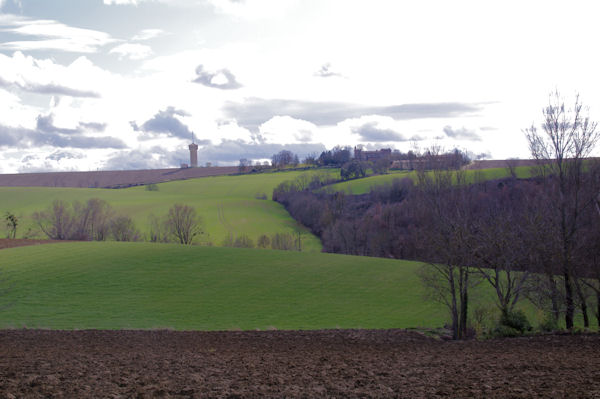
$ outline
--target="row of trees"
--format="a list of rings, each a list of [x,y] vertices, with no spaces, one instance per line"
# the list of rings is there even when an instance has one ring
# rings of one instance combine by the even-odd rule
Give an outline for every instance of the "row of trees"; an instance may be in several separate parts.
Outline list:
[[[373,161],[355,158],[351,146],[336,146],[329,150],[323,151],[318,157],[315,153],[308,155],[302,162],[307,165],[341,168],[341,176],[342,180],[353,178],[365,177],[368,169],[377,174],[386,173],[395,161],[403,161],[397,165],[403,169],[458,169],[471,161],[465,152],[457,149],[444,153],[442,147],[434,145],[422,152],[415,150],[411,150],[405,153],[395,150],[390,155],[381,157]],[[253,163],[251,159],[243,158],[239,160],[238,169],[240,173],[257,172],[271,168],[284,168],[290,166],[297,167],[300,163],[298,155],[288,150],[283,150],[271,156],[271,164],[267,161]]]
[[[102,241],[110,239],[117,241],[138,241],[144,239],[134,222],[129,216],[116,214],[108,202],[97,198],[92,198],[85,202],[75,201],[71,203],[61,200],[55,200],[46,210],[34,212],[32,217],[39,230],[50,239],[59,240],[69,240]],[[196,213],[195,209],[189,206],[181,204],[176,204],[169,209],[166,216],[162,217],[150,216],[150,228],[147,239],[152,242],[175,242],[183,244],[192,244],[195,237],[203,234],[202,219]]]
[[[222,246],[226,247],[243,248],[256,248],[282,250],[295,251],[302,251],[302,243],[303,233],[299,228],[295,235],[289,232],[281,233],[277,233],[270,235],[263,234],[259,236],[256,243],[246,234],[236,235],[230,233],[222,242]]]
[[[324,250],[328,252],[417,260],[425,262],[421,277],[430,290],[432,298],[449,306],[455,339],[466,336],[471,287],[485,280],[494,288],[497,305],[502,314],[511,314],[520,299],[527,297],[543,309],[556,323],[561,314],[567,315],[568,305],[561,258],[560,225],[553,225],[551,215],[555,203],[548,201],[556,190],[556,180],[542,177],[524,180],[510,179],[470,182],[463,171],[435,171],[427,173],[419,171],[417,185],[409,179],[399,180],[364,195],[329,194],[321,192],[294,191],[299,185],[288,184],[274,192],[274,197],[286,207],[292,216],[307,226],[322,239]],[[584,316],[584,324],[589,327],[588,304],[596,302],[595,314],[600,324],[600,237],[598,229],[600,215],[592,202],[587,202],[591,205],[581,210],[582,214],[577,233],[572,239],[578,244],[571,249],[573,267],[568,271],[576,296],[573,301]],[[593,198],[594,190],[599,190],[600,165],[589,165],[590,170],[581,177],[587,191],[580,193],[580,198]]]
[[[596,302],[594,312],[600,326],[600,162],[587,158],[599,138],[595,124],[582,115],[582,108],[578,101],[569,109],[556,93],[544,111],[545,120],[540,132],[534,126],[526,131],[534,157],[539,161],[534,178],[523,180],[513,178],[497,181],[468,181],[465,172],[437,170],[431,172],[419,171],[416,186],[409,181],[396,181],[391,185],[361,196],[349,196],[342,193],[328,194],[299,190],[300,184],[281,184],[274,192],[274,198],[286,206],[290,213],[323,239],[324,250],[331,252],[421,260],[428,264],[421,272],[422,279],[429,288],[433,298],[447,305],[451,316],[454,338],[466,336],[472,286],[486,280],[496,291],[496,304],[507,319],[518,301],[526,296],[546,312],[555,324],[563,314],[566,327],[572,329],[576,310],[580,311],[585,327],[589,326],[590,303]]]

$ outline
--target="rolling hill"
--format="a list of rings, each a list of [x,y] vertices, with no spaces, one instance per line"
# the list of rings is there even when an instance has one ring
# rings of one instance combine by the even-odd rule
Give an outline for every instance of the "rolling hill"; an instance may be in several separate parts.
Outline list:
[[[164,328],[187,330],[364,328],[394,328],[444,325],[445,309],[438,304],[423,300],[423,291],[414,272],[418,266],[417,262],[328,254],[252,249],[216,248],[167,244],[105,242],[79,242],[32,246],[0,250],[0,263],[3,274],[9,277],[13,287],[8,297],[0,300],[14,302],[13,306],[0,312],[0,328],[103,329],[141,329]]]
[[[18,237],[24,236],[31,228],[34,236],[42,237],[36,230],[31,216],[34,211],[40,211],[48,207],[54,199],[86,201],[91,198],[99,198],[107,201],[117,213],[131,216],[142,233],[148,230],[148,217],[152,214],[157,216],[166,215],[169,208],[176,203],[183,203],[194,207],[203,219],[206,233],[202,240],[219,246],[226,236],[246,234],[255,241],[262,234],[269,235],[284,232],[293,232],[297,224],[279,203],[257,198],[263,196],[270,199],[273,188],[283,180],[290,180],[303,173],[317,173],[313,171],[305,172],[291,171],[285,172],[250,175],[220,176],[169,182],[158,184],[158,191],[147,191],[144,186],[131,187],[122,189],[34,187],[0,187],[0,209],[2,213],[9,211],[17,215],[21,221],[19,226]],[[305,230],[303,247],[309,250],[320,251],[321,245],[319,239]],[[329,169],[325,173],[339,173],[339,170]]]

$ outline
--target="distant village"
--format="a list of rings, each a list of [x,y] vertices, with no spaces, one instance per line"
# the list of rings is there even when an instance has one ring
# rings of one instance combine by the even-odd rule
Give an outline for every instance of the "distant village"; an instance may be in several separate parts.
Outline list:
[[[287,150],[283,150],[271,157],[271,162],[263,161],[264,162],[248,160],[242,157],[238,166],[240,172],[261,169],[268,167],[274,167],[281,168],[289,165],[296,166],[300,164],[322,166],[336,166],[341,167],[350,161],[369,163],[380,169],[413,170],[422,168],[427,169],[457,169],[469,163],[469,159],[465,152],[456,149],[449,152],[443,152],[438,148],[432,148],[420,153],[409,151],[405,153],[389,148],[385,148],[374,150],[366,150],[355,146],[353,150],[348,146],[344,147],[336,146],[332,150],[324,151],[318,156],[309,154],[301,163],[297,155]],[[190,162],[181,164],[181,169],[198,167],[198,145],[193,142],[189,144]],[[207,163],[205,167],[210,167],[211,163]]]

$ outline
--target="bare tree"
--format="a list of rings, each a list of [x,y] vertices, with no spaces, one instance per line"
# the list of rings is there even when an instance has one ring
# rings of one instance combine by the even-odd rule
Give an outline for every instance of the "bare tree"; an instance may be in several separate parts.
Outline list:
[[[15,214],[12,213],[7,211],[5,214],[5,219],[7,230],[7,238],[10,238],[15,239],[16,237],[17,229],[19,222],[19,221]]]
[[[112,207],[104,200],[96,198],[92,198],[83,204],[77,201],[73,202],[73,212],[74,226],[73,239],[82,240],[95,240],[102,241],[106,239],[108,235],[110,227],[110,221],[113,215]]]
[[[202,220],[196,213],[195,209],[187,205],[180,204],[176,204],[170,208],[167,217],[167,225],[172,236],[181,244],[191,244],[195,236],[203,233],[202,226]]]
[[[567,106],[557,90],[549,95],[549,103],[543,110],[543,122],[541,131],[533,125],[524,131],[529,144],[531,154],[538,162],[538,174],[546,178],[548,201],[548,216],[554,225],[556,234],[555,239],[559,250],[557,259],[563,279],[566,305],[565,318],[566,328],[573,328],[575,306],[573,280],[574,276],[574,251],[581,228],[581,217],[586,207],[593,206],[595,198],[583,198],[583,188],[584,161],[594,149],[600,137],[596,122],[590,120],[588,110],[584,108],[577,95],[572,107]]]
[[[418,174],[417,197],[413,199],[420,205],[421,233],[419,239],[432,255],[420,272],[421,279],[433,299],[446,305],[451,315],[453,339],[464,339],[467,335],[468,305],[470,288],[478,282],[472,268],[468,266],[471,262],[471,254],[467,240],[469,235],[469,199],[465,195],[468,191],[460,189],[465,183],[465,172],[455,171],[455,172],[435,170],[431,175],[420,170]]]
[[[244,158],[239,159],[238,170],[241,173],[243,173],[249,170],[252,166],[252,161],[248,159]]]
[[[514,158],[510,158],[505,161],[506,166],[506,170],[508,171],[509,176],[513,178],[517,178],[517,173],[518,159]]]
[[[525,192],[514,187],[505,187],[497,188],[491,192],[487,192],[487,183],[483,183],[469,189],[477,191],[478,200],[477,205],[470,213],[473,220],[469,238],[467,242],[470,248],[475,266],[483,278],[489,282],[496,292],[497,300],[497,305],[503,315],[507,315],[514,310],[515,305],[526,292],[528,279],[531,273],[529,269],[530,263],[531,238],[530,229],[539,226],[528,223],[528,209],[521,204],[529,202]]]
[[[47,210],[39,212],[34,212],[33,219],[43,233],[47,235],[48,239],[65,240],[72,238],[75,222],[71,206],[65,201],[59,200],[55,200]]]
[[[160,242],[164,243],[169,242],[170,237],[169,228],[165,218],[160,218],[154,215],[155,214],[150,214],[148,218],[149,227],[148,236],[148,241],[153,242]]]
[[[110,226],[110,230],[115,241],[138,241],[140,236],[139,231],[137,230],[133,221],[129,216],[117,216],[111,220]]]

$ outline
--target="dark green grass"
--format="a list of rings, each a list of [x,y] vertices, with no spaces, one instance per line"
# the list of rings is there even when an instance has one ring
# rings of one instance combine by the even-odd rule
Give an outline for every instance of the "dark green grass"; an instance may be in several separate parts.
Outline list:
[[[0,250],[0,266],[11,279],[13,288],[7,300],[15,304],[0,313],[0,328],[101,329],[136,329],[169,328],[181,330],[283,329],[362,328],[393,328],[443,325],[446,319],[445,310],[440,305],[423,301],[423,291],[415,274],[418,263],[405,261],[329,254],[221,248],[192,247],[163,244],[102,242],[98,243],[65,243]]]

